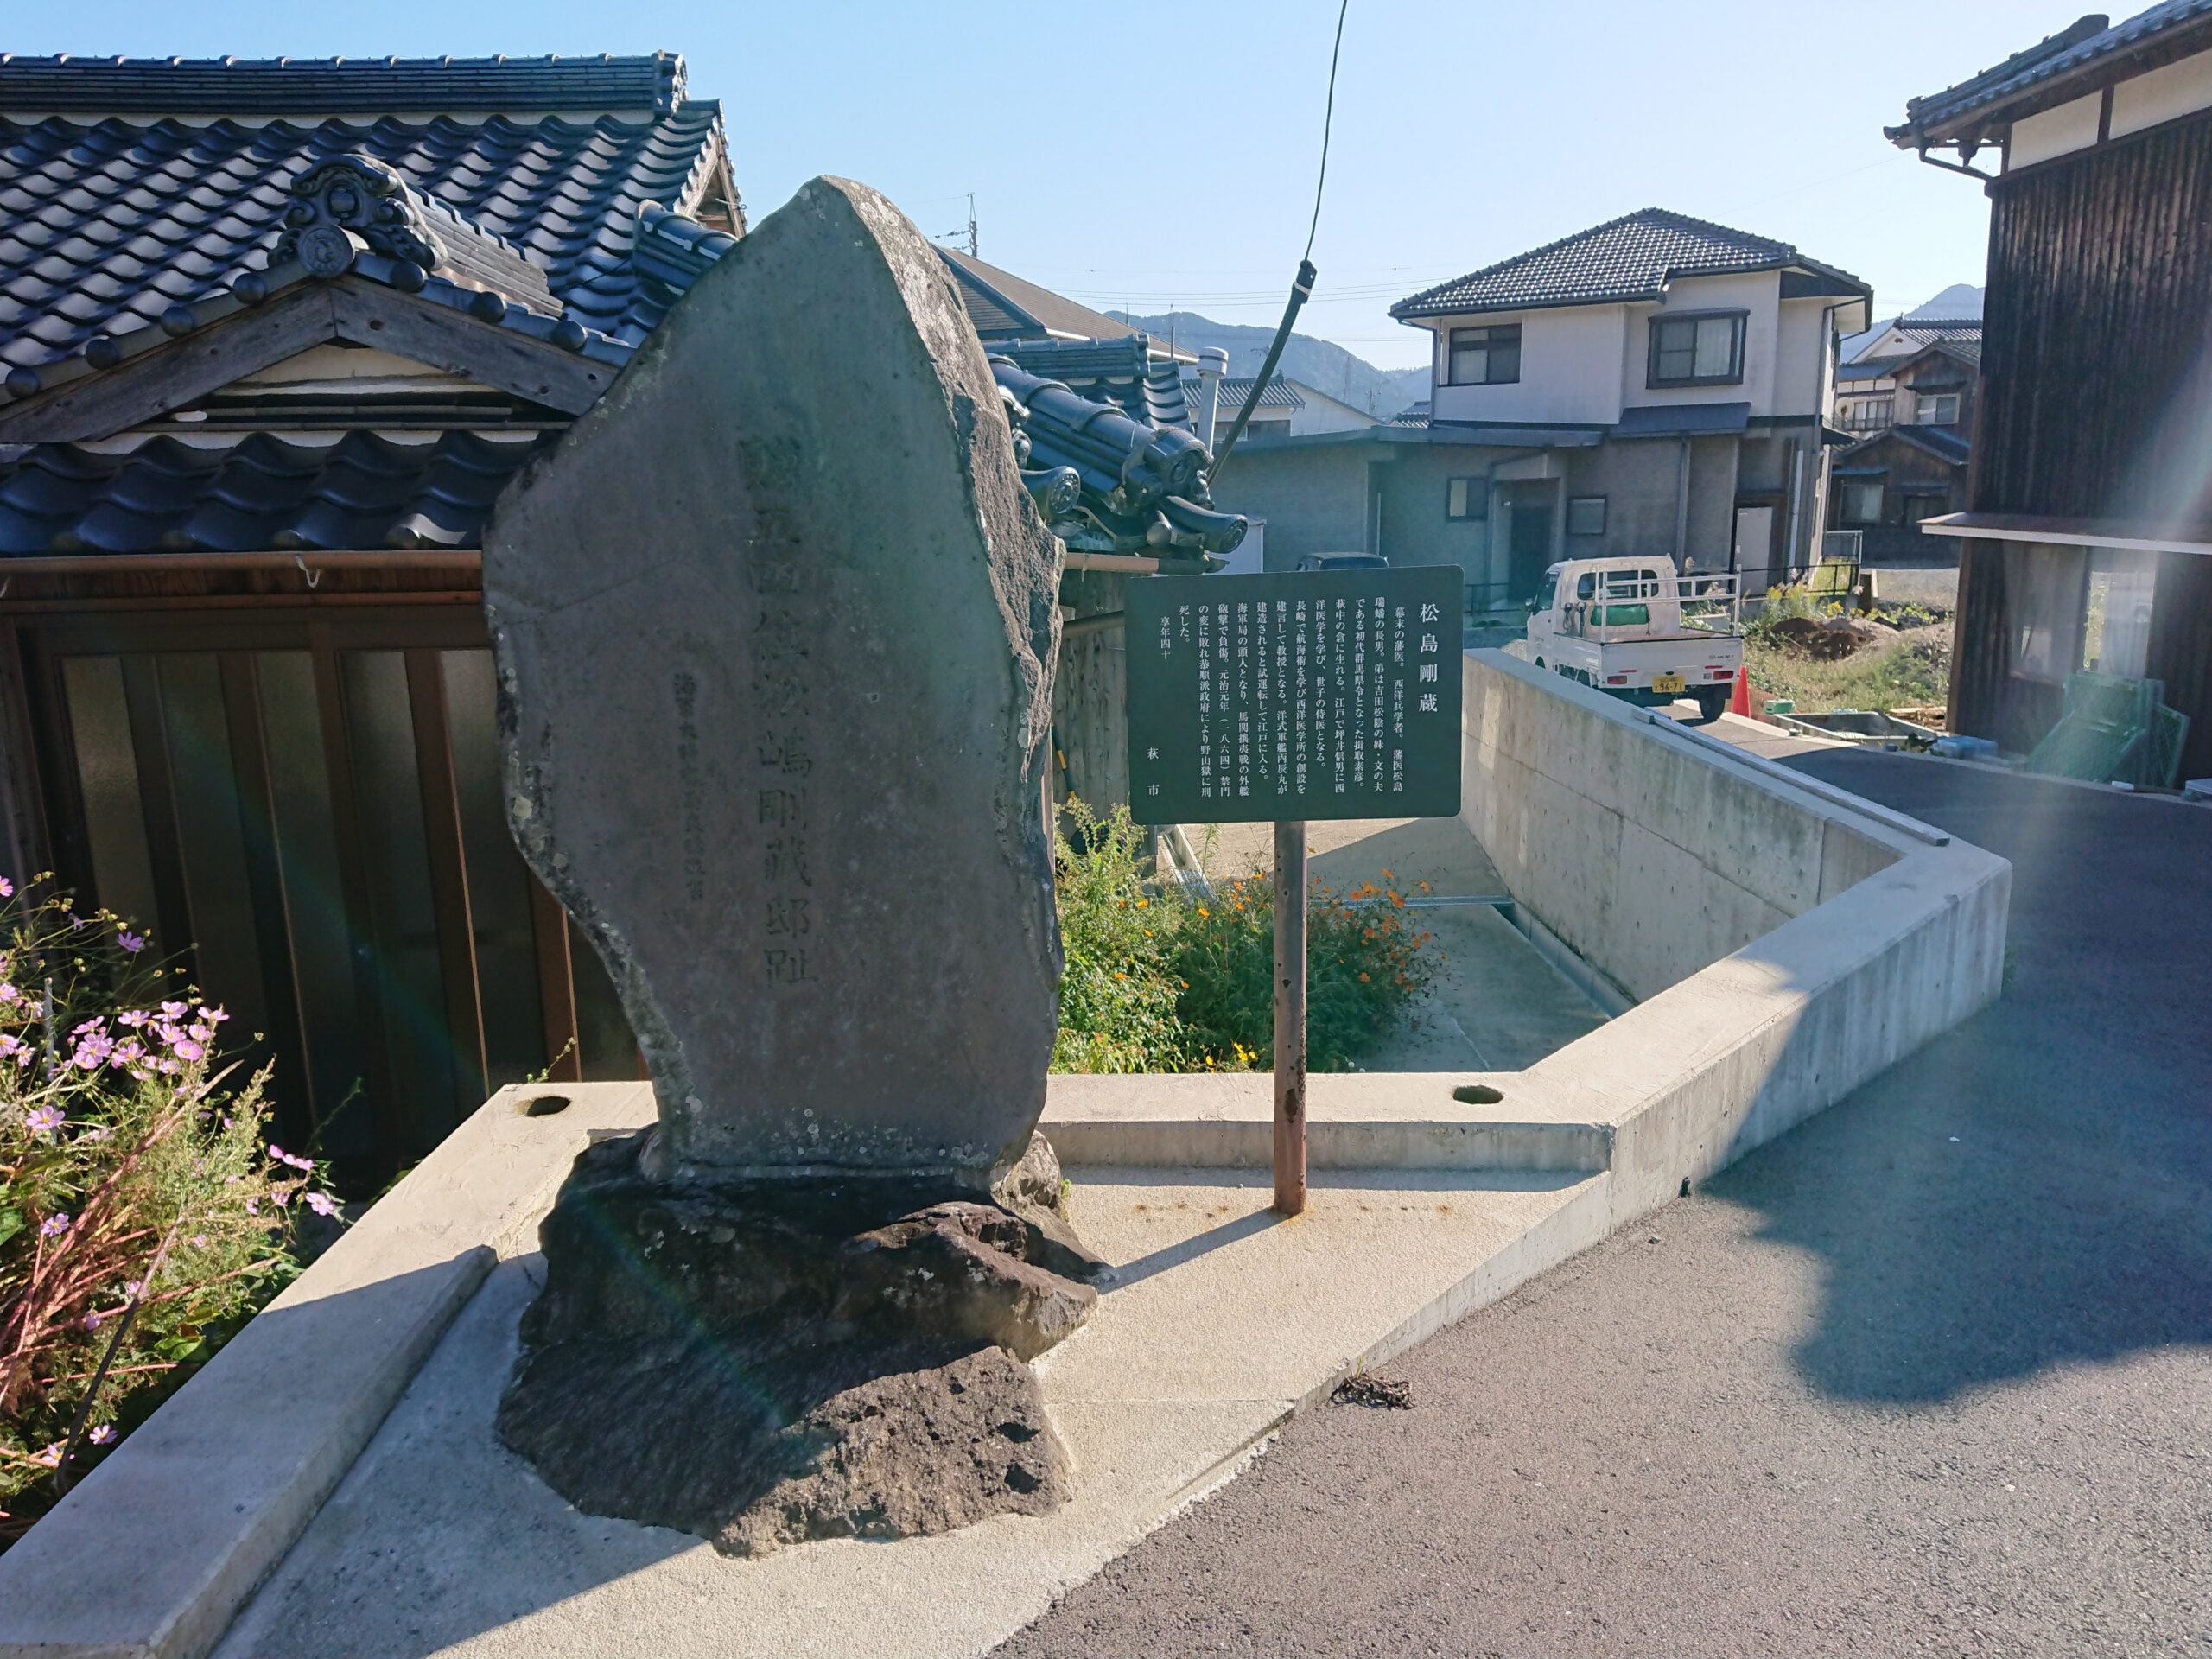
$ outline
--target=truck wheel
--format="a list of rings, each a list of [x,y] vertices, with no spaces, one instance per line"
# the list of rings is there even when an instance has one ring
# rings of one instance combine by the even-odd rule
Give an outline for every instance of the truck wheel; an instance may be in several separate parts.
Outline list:
[[[1726,710],[1732,688],[1726,686],[1699,688],[1694,696],[1699,710],[1699,724],[1713,723]]]

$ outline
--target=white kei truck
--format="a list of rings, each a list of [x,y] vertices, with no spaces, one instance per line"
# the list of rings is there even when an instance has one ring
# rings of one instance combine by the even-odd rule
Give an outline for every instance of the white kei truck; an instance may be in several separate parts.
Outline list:
[[[1695,699],[1701,721],[1710,722],[1726,710],[1743,658],[1740,595],[1735,575],[1679,574],[1667,556],[1573,559],[1550,566],[1527,624],[1526,639],[1534,664],[1638,705],[1662,706],[1685,697]]]

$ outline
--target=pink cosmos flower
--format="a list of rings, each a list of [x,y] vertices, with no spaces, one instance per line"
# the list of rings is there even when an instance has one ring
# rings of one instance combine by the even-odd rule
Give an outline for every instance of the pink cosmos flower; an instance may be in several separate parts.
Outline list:
[[[189,1005],[183,1001],[164,1001],[160,1006],[162,1014],[172,1020],[183,1017],[188,1011]]]
[[[106,1446],[113,1443],[118,1438],[117,1431],[111,1424],[102,1424],[95,1427],[90,1431],[87,1438],[92,1444],[98,1446]]]
[[[118,930],[118,944],[127,953],[137,954],[145,947],[146,940],[144,937],[134,934],[125,930]]]
[[[49,1103],[33,1109],[26,1116],[26,1124],[33,1134],[42,1137],[48,1136],[58,1131],[66,1121],[66,1113],[57,1105]]]
[[[306,1205],[320,1217],[330,1217],[338,1213],[340,1205],[331,1193],[317,1191],[310,1191],[304,1195]]]
[[[66,1212],[56,1212],[46,1218],[41,1224],[39,1231],[41,1237],[50,1238],[58,1236],[67,1230],[72,1224],[72,1217]]]

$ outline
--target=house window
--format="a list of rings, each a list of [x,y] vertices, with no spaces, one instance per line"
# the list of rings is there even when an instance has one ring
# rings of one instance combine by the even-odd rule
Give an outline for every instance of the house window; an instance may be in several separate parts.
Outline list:
[[[1943,514],[1949,510],[1947,496],[1936,494],[1906,494],[1903,500],[1903,521],[1907,527],[1916,528],[1926,519]]]
[[[1503,325],[1483,327],[1452,329],[1449,334],[1447,384],[1455,385],[1517,383],[1520,378],[1521,325]]]
[[[1291,436],[1291,422],[1287,417],[1275,420],[1254,420],[1247,424],[1244,435],[1250,438],[1286,437]]]
[[[1569,498],[1567,505],[1566,533],[1571,536],[1602,536],[1605,531],[1607,497],[1601,495]]]
[[[1959,423],[1961,398],[1958,393],[1920,394],[1916,399],[1916,410],[1918,424],[1942,426],[1955,425]]]
[[[1740,383],[1745,313],[1734,313],[1654,318],[1651,322],[1648,385],[1654,388]]]
[[[1486,516],[1487,484],[1485,479],[1479,477],[1459,477],[1447,480],[1446,518],[1451,520],[1466,520],[1481,519]]]
[[[1854,525],[1872,525],[1880,524],[1883,505],[1884,488],[1880,483],[1846,483],[1841,489],[1841,519],[1844,524]]]

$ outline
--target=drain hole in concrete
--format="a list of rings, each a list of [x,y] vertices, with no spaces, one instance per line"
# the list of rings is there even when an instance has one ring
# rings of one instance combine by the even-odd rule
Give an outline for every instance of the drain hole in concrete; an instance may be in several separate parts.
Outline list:
[[[1504,1099],[1502,1091],[1492,1086],[1482,1084],[1467,1084],[1453,1088],[1452,1097],[1462,1103],[1484,1105],[1499,1103]]]
[[[520,1109],[524,1116],[537,1117],[555,1115],[563,1110],[571,1103],[569,1096],[558,1094],[543,1094],[529,1097],[522,1103]]]

